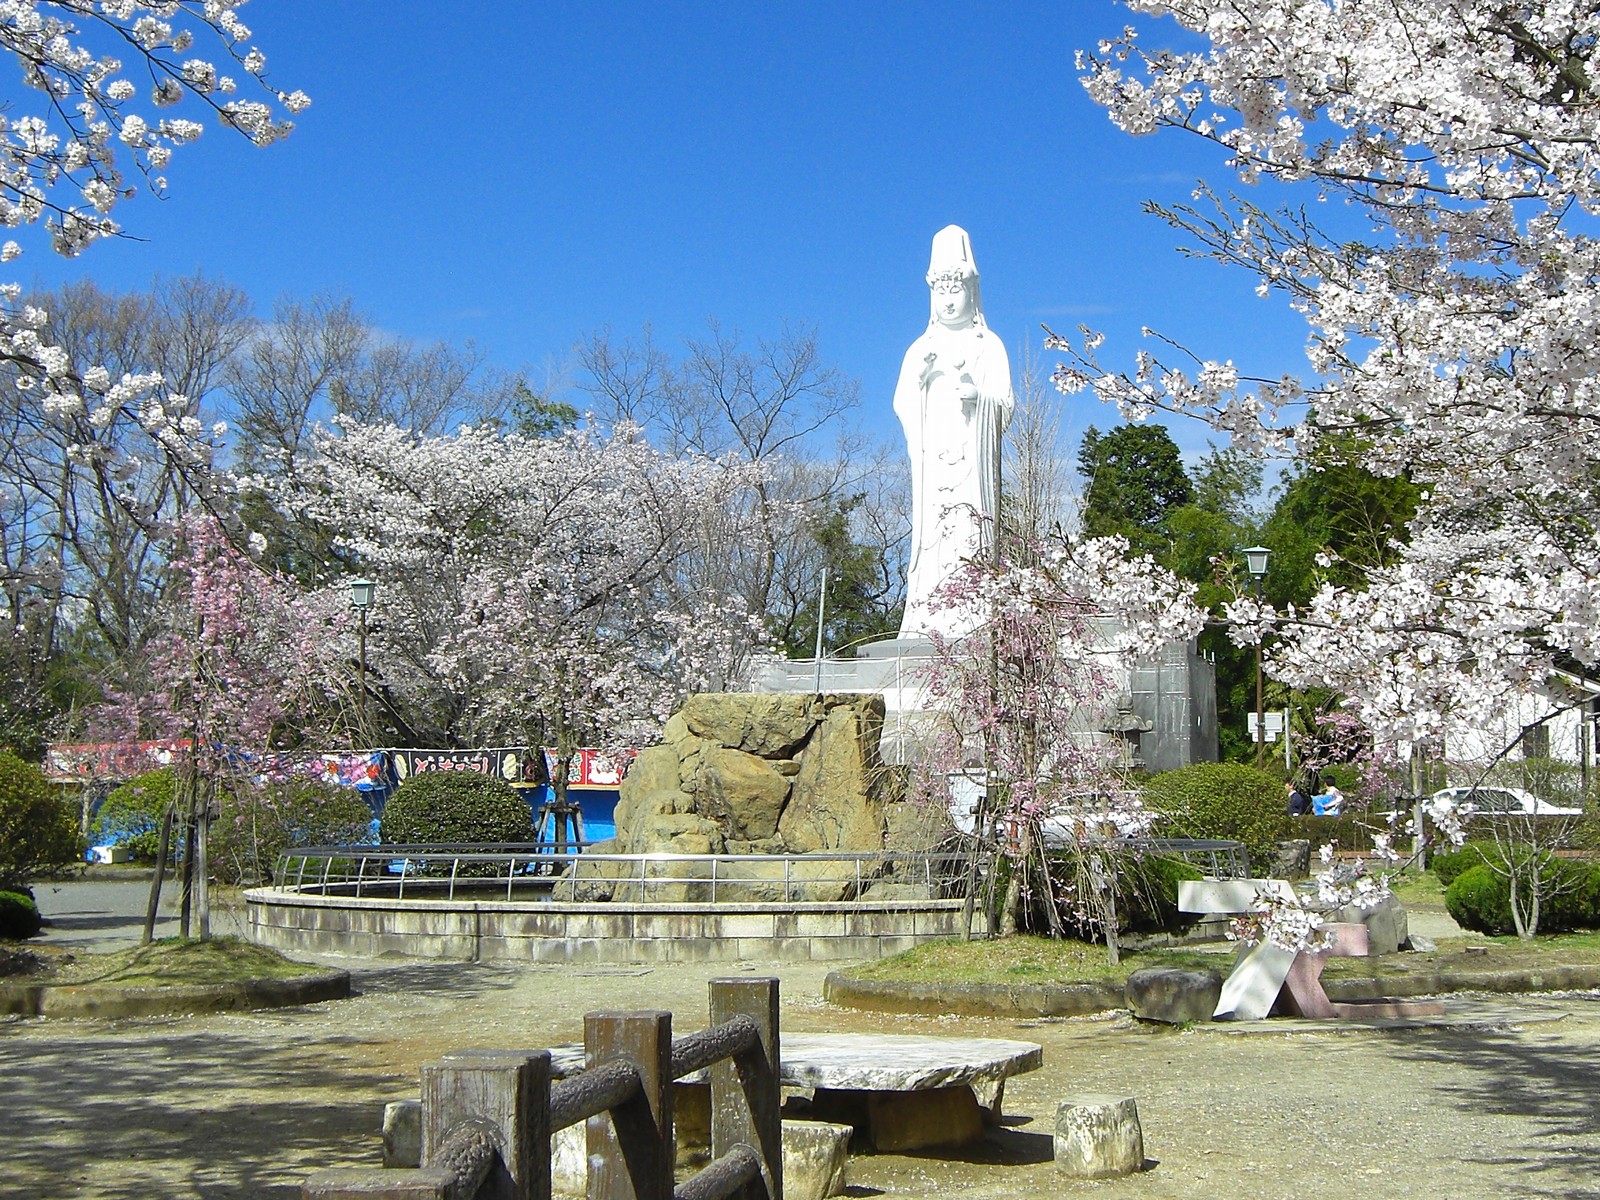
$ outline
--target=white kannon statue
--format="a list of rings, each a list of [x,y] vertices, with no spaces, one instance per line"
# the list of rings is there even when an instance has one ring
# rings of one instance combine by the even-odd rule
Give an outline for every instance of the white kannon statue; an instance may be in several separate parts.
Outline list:
[[[892,403],[905,431],[911,463],[913,520],[906,609],[901,628],[902,639],[938,632],[955,638],[971,631],[972,618],[949,607],[934,608],[932,594],[963,562],[988,552],[997,507],[1000,439],[1015,407],[1008,357],[1001,340],[988,329],[982,312],[978,274],[967,231],[951,224],[935,234],[927,280],[931,295],[931,314],[927,330],[911,345],[904,358]]]

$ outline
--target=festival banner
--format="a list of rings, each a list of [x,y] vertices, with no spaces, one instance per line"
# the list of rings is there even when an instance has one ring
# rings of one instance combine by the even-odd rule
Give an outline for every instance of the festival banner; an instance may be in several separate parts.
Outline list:
[[[512,784],[538,784],[546,781],[543,756],[537,751],[524,747],[478,750],[435,750],[397,749],[390,752],[396,778],[402,784],[409,778],[432,771],[450,771],[471,773],[500,779]]]

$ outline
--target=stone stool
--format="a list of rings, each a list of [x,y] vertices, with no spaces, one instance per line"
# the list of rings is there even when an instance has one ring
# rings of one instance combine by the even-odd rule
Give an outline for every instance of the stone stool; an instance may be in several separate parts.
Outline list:
[[[1067,1097],[1058,1104],[1054,1138],[1054,1159],[1058,1168],[1070,1175],[1082,1178],[1105,1178],[1129,1174],[1143,1169],[1144,1153],[1142,1133],[1134,1098],[1102,1094],[1085,1094]]]

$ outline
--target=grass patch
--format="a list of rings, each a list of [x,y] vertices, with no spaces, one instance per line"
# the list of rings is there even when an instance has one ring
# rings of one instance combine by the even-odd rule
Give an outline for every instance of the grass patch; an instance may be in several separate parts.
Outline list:
[[[1521,971],[1534,972],[1563,966],[1600,965],[1600,932],[1584,932],[1538,937],[1528,944],[1514,937],[1441,939],[1435,951],[1412,952],[1369,958],[1337,958],[1328,960],[1324,968],[1325,978],[1381,978],[1450,972]]]
[[[1390,877],[1390,889],[1407,909],[1426,909],[1443,912],[1445,908],[1444,895],[1445,889],[1436,875],[1432,871],[1412,869]]]
[[[841,972],[855,978],[920,983],[1033,983],[1086,982],[1125,979],[1130,972],[1147,967],[1212,968],[1225,971],[1231,963],[1231,954],[1193,950],[1165,949],[1123,953],[1119,966],[1109,966],[1105,946],[1029,935],[1017,935],[1005,938],[964,942],[957,940],[924,943],[905,952]]]
[[[1066,984],[1125,980],[1132,971],[1152,967],[1214,969],[1226,975],[1233,963],[1234,943],[1213,944],[1213,949],[1166,949],[1125,952],[1118,967],[1109,966],[1104,946],[1026,935],[989,940],[929,942],[892,957],[846,969],[840,974],[859,979],[919,984],[952,983]],[[1333,958],[1326,962],[1324,973],[1327,978],[1379,978],[1466,971],[1539,971],[1557,966],[1600,964],[1600,931],[1541,937],[1529,945],[1513,937],[1442,939],[1437,950],[1361,958]]]
[[[105,954],[61,953],[42,959],[42,968],[31,973],[26,981],[66,985],[109,985],[123,987],[150,987],[239,982],[264,978],[279,979],[300,977],[323,969],[316,966],[287,959],[277,951],[233,937],[220,937],[201,942],[168,939]]]

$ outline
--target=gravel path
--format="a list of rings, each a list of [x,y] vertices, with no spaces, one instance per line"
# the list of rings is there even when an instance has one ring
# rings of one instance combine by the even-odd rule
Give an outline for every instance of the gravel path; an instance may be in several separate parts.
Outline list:
[[[962,1157],[884,1155],[853,1160],[850,1179],[855,1196],[1116,1196],[1117,1200],[1334,1196],[1477,1198],[1600,1197],[1600,1130],[1594,1081],[1600,1070],[1600,997],[1580,996],[1456,1002],[1452,1026],[1393,1032],[1282,1021],[1179,1031],[1138,1026],[1124,1018],[1031,1021],[902,1017],[837,1010],[818,999],[826,966],[741,964],[742,971],[782,977],[784,1028],[799,1032],[884,1031],[1020,1038],[1045,1045],[1045,1068],[1007,1086],[1008,1126]],[[705,1024],[705,981],[729,967],[543,968],[338,960],[355,971],[359,994],[349,1000],[267,1013],[116,1022],[0,1020],[0,1069],[9,1103],[0,1196],[291,1200],[304,1173],[322,1166],[374,1165],[382,1103],[416,1092],[419,1064],[454,1048],[541,1045],[580,1039],[582,1012],[597,1008],[672,1008],[681,1032]],[[1059,1098],[1084,1090],[1137,1096],[1152,1169],[1114,1184],[1061,1179],[1050,1162],[1054,1108]],[[54,900],[88,920],[81,895],[66,890]],[[53,927],[50,939],[93,929]]]

